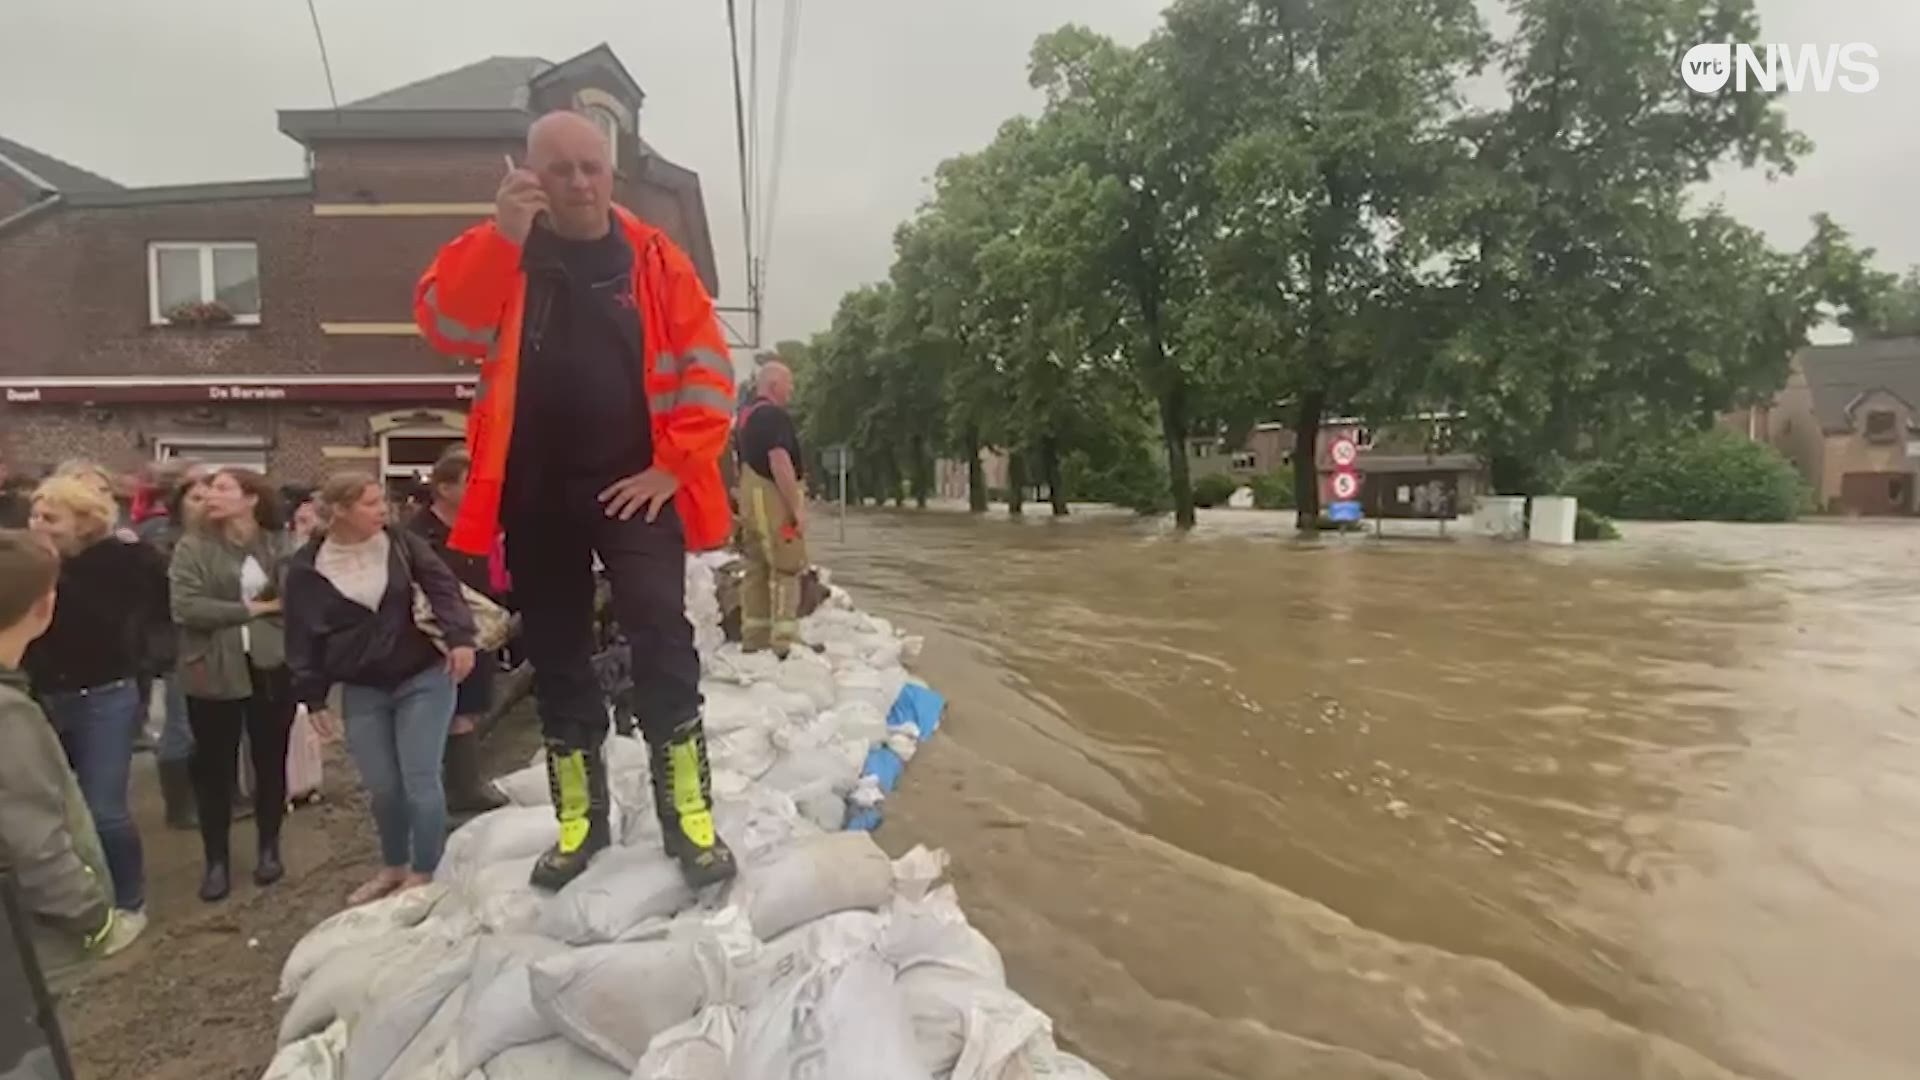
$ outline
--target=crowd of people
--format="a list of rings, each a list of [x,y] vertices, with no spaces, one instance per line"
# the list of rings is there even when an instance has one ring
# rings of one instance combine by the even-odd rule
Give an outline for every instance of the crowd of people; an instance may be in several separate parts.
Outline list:
[[[443,848],[449,815],[482,812],[501,803],[479,776],[474,722],[488,711],[499,654],[480,651],[474,607],[496,611],[506,589],[501,561],[462,555],[446,545],[471,465],[458,448],[435,465],[422,498],[398,523],[385,486],[364,473],[338,473],[317,489],[273,486],[257,472],[234,467],[156,466],[128,485],[90,461],[70,462],[28,485],[13,477],[0,490],[0,787],[0,820],[8,866],[31,901],[37,950],[50,981],[60,984],[88,958],[125,949],[147,925],[143,847],[129,798],[137,751],[152,749],[168,827],[198,830],[204,848],[200,900],[217,904],[231,894],[235,814],[253,819],[252,881],[264,889],[286,876],[280,836],[288,807],[288,749],[300,711],[320,739],[343,738],[371,802],[383,867],[348,899],[356,904],[430,880]],[[251,787],[250,807],[235,809],[243,784]]]
[[[430,880],[443,850],[449,811],[489,809],[473,749],[475,719],[487,711],[510,602],[537,702],[558,837],[529,873],[532,886],[557,892],[614,842],[607,759],[608,699],[594,666],[601,596],[627,641],[630,710],[647,747],[660,842],[693,889],[732,879],[735,858],[716,827],[698,648],[685,611],[685,554],[739,542],[748,559],[742,647],[784,657],[798,642],[798,574],[806,560],[803,456],[787,406],[792,374],[775,362],[761,367],[757,400],[739,416],[730,346],[694,263],[663,233],[612,201],[614,162],[603,128],[582,114],[559,110],[529,125],[526,159],[501,178],[493,219],[470,227],[439,250],[415,288],[414,321],[433,349],[482,365],[465,449],[449,453],[431,473],[427,503],[398,524],[384,486],[368,474],[336,474],[317,489],[276,489],[257,473],[237,468],[155,470],[121,501],[114,476],[77,461],[29,484],[0,477],[0,755],[0,855],[27,897],[43,955],[85,957],[125,948],[147,924],[141,837],[127,803],[132,761],[152,709],[165,717],[154,748],[169,824],[198,828],[204,848],[201,900],[217,904],[232,890],[232,832],[244,745],[252,779],[253,881],[265,889],[282,879],[289,745],[302,712],[319,736],[342,736],[371,802],[382,867],[348,899],[360,903]],[[720,463],[737,443],[740,487],[730,494]]]

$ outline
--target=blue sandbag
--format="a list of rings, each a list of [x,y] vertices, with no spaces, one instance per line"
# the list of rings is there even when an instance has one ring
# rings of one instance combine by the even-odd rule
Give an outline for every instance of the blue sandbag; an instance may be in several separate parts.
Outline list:
[[[902,690],[889,710],[887,721],[889,728],[912,726],[922,743],[932,736],[938,728],[944,711],[944,698],[935,690],[909,682]],[[874,777],[883,793],[892,793],[896,788],[907,764],[890,748],[883,744],[870,750],[862,769],[862,777]],[[850,807],[845,829],[849,831],[874,831],[882,821],[881,808]]]
[[[931,736],[938,728],[944,709],[944,697],[933,689],[910,682],[904,686],[890,709],[887,719],[889,728],[911,723],[919,733],[919,738],[923,740]]]

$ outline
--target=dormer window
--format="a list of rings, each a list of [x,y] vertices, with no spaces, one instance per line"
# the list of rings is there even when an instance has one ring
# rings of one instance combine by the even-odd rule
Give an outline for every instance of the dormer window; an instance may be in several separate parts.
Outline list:
[[[1883,443],[1898,441],[1898,414],[1891,410],[1871,410],[1865,414],[1864,429],[1865,436],[1869,442]]]
[[[621,126],[618,116],[610,109],[601,105],[589,105],[585,110],[585,114],[599,126],[608,144],[610,166],[617,172],[620,166],[619,153]]]

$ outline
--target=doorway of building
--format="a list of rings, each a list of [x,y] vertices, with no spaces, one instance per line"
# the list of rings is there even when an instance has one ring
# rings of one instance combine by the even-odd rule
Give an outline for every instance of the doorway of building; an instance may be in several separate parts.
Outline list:
[[[1841,509],[1847,513],[1865,516],[1903,516],[1913,513],[1914,479],[1913,474],[1902,472],[1862,472],[1845,474],[1842,478],[1841,493]]]
[[[463,442],[461,434],[442,431],[395,431],[382,438],[382,478],[391,498],[403,502],[421,492],[433,466],[447,449]]]

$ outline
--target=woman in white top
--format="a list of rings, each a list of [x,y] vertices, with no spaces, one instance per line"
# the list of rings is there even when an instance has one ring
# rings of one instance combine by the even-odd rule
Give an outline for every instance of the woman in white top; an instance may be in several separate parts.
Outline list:
[[[430,881],[444,848],[446,813],[440,759],[455,707],[455,686],[473,670],[475,627],[457,579],[428,544],[406,530],[389,528],[385,491],[370,475],[351,473],[332,477],[321,489],[327,527],[290,558],[287,585],[289,658],[296,693],[322,737],[334,737],[338,724],[327,710],[328,691],[341,684],[343,719],[349,750],[371,797],[384,868],[349,898],[354,905]],[[427,598],[439,639],[431,638],[415,620],[415,588]]]

